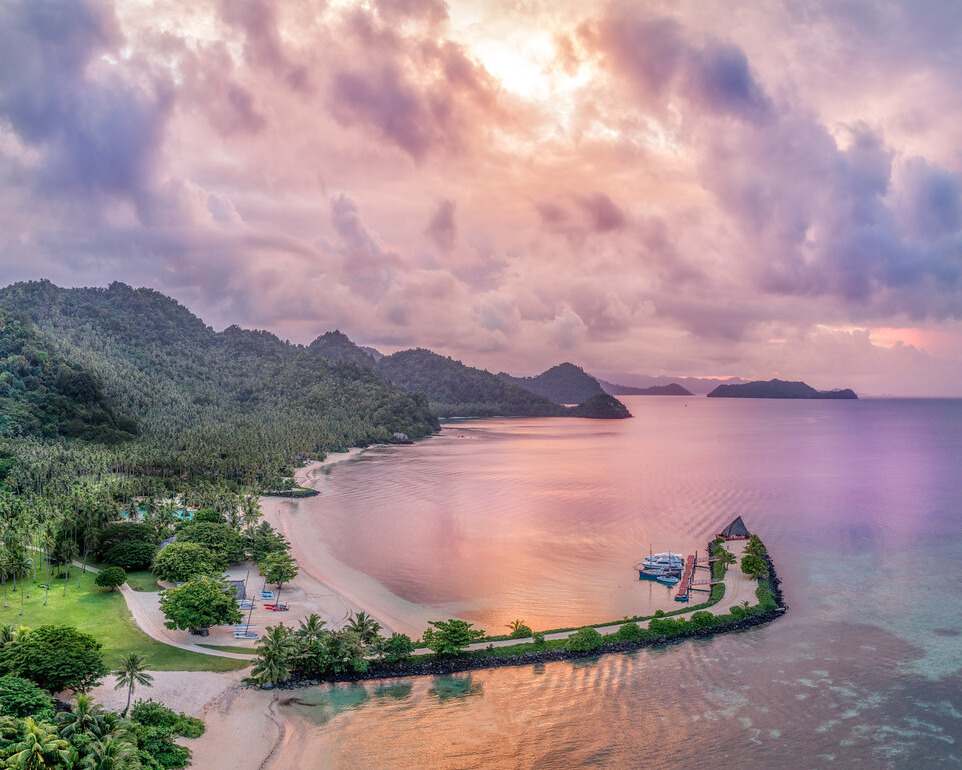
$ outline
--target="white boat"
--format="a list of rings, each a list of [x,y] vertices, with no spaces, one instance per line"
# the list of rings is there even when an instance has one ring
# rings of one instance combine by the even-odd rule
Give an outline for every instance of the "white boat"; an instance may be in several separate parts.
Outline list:
[[[673,575],[664,575],[656,577],[657,582],[669,585],[674,585],[680,582],[680,577]]]
[[[664,552],[650,555],[642,560],[641,564],[643,569],[681,571],[684,567],[685,561],[682,555],[669,552]]]

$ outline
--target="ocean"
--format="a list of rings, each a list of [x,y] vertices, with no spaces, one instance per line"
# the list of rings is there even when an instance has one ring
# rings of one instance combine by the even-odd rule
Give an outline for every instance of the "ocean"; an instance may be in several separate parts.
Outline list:
[[[417,637],[428,619],[462,617],[493,634],[518,618],[536,630],[610,620],[676,606],[667,587],[638,579],[632,565],[651,550],[702,551],[709,538],[737,515],[765,541],[779,571],[790,612],[768,626],[713,639],[573,662],[299,690],[280,707],[285,716],[310,724],[310,752],[318,768],[663,767],[957,767],[962,756],[962,400],[881,399],[810,401],[626,397],[634,420],[498,419],[447,422],[440,436],[409,446],[378,448],[329,469],[317,497],[298,502],[299,531],[324,542],[331,572],[353,576],[354,599],[405,620],[395,628]]]

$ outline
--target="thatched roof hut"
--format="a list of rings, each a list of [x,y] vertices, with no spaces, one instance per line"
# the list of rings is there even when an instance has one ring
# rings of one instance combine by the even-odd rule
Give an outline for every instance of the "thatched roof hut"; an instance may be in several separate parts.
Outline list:
[[[734,520],[716,536],[726,540],[743,539],[748,539],[750,534],[741,517],[740,515]]]

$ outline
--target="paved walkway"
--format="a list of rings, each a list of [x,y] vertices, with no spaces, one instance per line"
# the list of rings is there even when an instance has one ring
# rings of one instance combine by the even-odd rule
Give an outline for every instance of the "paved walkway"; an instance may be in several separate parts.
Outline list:
[[[185,635],[191,637],[190,632],[167,629],[164,624],[166,620],[159,606],[159,592],[139,592],[132,589],[125,583],[120,588],[132,617],[137,626],[145,633],[156,641],[185,650],[202,654],[251,661],[253,656],[238,653],[209,649],[183,638]],[[85,569],[95,574],[101,572],[99,568],[87,564]],[[74,560],[73,565],[79,568],[84,568],[83,562]],[[211,644],[223,641],[214,639]],[[223,640],[224,645],[230,643]]]
[[[757,583],[741,571],[739,564],[748,541],[732,541],[724,544],[736,557],[736,562],[727,569],[724,582],[726,587],[725,595],[721,601],[705,610],[717,615],[727,614],[734,605],[741,605],[745,600],[754,605],[757,601],[755,593]],[[533,641],[533,637],[528,637],[489,642],[479,642],[467,646],[469,650],[504,647]],[[613,624],[595,628],[602,636],[616,633],[625,622],[620,621]],[[578,631],[574,630],[545,634],[545,640],[566,639]],[[690,619],[691,611],[670,616],[679,619]],[[425,647],[414,650],[414,654],[428,654],[433,652]],[[693,604],[701,604],[704,600],[694,600]],[[709,597],[706,592],[704,601]]]
[[[168,629],[164,624],[166,620],[159,607],[159,592],[142,592],[133,590],[125,583],[120,589],[134,621],[141,630],[156,641],[189,651],[207,655],[251,661],[253,656],[203,647],[193,640],[198,638],[185,631]],[[706,610],[715,614],[726,614],[734,606],[747,601],[754,605],[756,582],[740,571],[739,564],[747,541],[733,541],[725,545],[737,558],[736,564],[730,566],[725,575],[726,594],[721,601]],[[212,635],[204,638],[206,643],[242,646],[225,627],[212,629]],[[489,642],[480,642],[469,645],[468,649],[484,649],[490,646],[497,648],[533,641],[531,637]],[[624,621],[596,628],[601,635],[609,635],[618,631]],[[544,635],[546,640],[566,639],[577,631],[563,631]],[[414,654],[429,654],[431,650],[419,647]],[[688,619],[691,613],[687,612],[670,617]],[[86,569],[94,573],[101,571],[87,564]],[[82,562],[74,561],[75,566],[82,567]]]

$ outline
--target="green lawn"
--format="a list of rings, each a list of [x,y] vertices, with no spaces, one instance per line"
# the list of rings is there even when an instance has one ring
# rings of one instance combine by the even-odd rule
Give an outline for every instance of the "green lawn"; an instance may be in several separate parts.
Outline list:
[[[120,591],[106,592],[95,585],[93,573],[85,573],[78,584],[79,568],[71,569],[65,597],[63,596],[64,582],[61,578],[52,578],[46,606],[44,606],[44,587],[43,557],[37,554],[38,571],[36,585],[31,580],[29,587],[30,598],[24,597],[23,615],[19,615],[21,596],[19,589],[15,592],[8,580],[7,588],[6,607],[0,607],[0,624],[33,627],[45,624],[71,625],[94,636],[102,643],[107,664],[114,668],[121,656],[138,651],[146,657],[148,668],[153,670],[216,671],[236,670],[248,666],[248,662],[227,658],[204,655],[157,642],[142,632],[133,621]],[[0,592],[0,605],[4,600]]]
[[[233,645],[216,645],[199,643],[199,646],[210,649],[215,650],[237,653],[251,655],[253,656],[258,654],[256,649],[252,648]]]
[[[159,585],[154,575],[148,571],[139,571],[137,572],[129,572],[127,575],[127,583],[133,590],[147,592],[158,592],[164,589]]]

